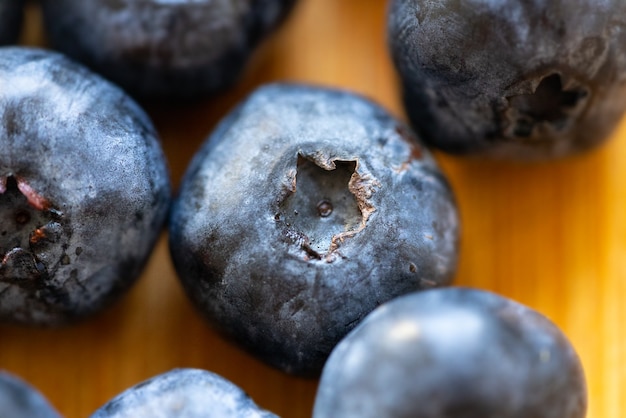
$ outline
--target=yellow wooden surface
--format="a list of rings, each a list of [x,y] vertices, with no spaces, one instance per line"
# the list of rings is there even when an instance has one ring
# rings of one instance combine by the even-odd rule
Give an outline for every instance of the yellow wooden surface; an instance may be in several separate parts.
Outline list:
[[[455,283],[484,288],[504,294],[543,312],[563,329],[580,353],[588,380],[591,418],[618,418],[626,416],[626,259],[626,123],[622,124],[606,146],[589,154],[557,162],[529,164],[476,161],[436,154],[456,191],[463,222],[462,258]],[[65,417],[85,417],[116,394],[142,380],[175,367],[197,367],[215,371],[241,386],[261,405],[284,417],[309,417],[318,382],[290,377],[267,367],[220,338],[196,315],[176,281],[164,233],[146,270],[132,291],[109,310],[80,324],[60,330],[26,329],[0,325],[0,367],[15,373],[37,386]],[[303,0],[282,30],[258,50],[240,83],[228,93],[192,106],[146,106],[160,132],[171,169],[173,182],[176,186],[194,151],[223,115],[257,85],[274,80],[306,81],[351,89],[374,98],[399,117],[404,117],[385,41],[385,0]],[[36,5],[31,3],[22,44],[45,45]]]

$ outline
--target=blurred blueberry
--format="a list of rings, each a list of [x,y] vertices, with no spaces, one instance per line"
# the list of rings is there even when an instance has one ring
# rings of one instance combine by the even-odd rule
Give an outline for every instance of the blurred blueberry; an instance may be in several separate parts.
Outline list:
[[[0,0],[0,45],[15,44],[18,39],[22,25],[23,16],[24,0]]]
[[[470,153],[511,158],[553,158],[587,150],[604,141],[613,130],[626,109],[626,3],[622,0],[531,0],[461,1],[391,0],[388,21],[388,41],[403,87],[406,110],[415,128],[429,144],[449,152],[461,154]]]
[[[5,418],[60,418],[60,416],[40,393],[28,384],[17,377],[0,369],[0,417]]]
[[[247,394],[234,384],[218,375],[207,371],[196,369],[175,369],[139,384],[121,393],[96,411],[90,418],[250,418],[275,418],[277,416],[259,408]]]
[[[52,46],[87,65],[137,96],[167,98],[192,98],[212,93],[227,87],[237,80],[249,57],[262,40],[282,22],[297,0],[43,0],[44,21]]]

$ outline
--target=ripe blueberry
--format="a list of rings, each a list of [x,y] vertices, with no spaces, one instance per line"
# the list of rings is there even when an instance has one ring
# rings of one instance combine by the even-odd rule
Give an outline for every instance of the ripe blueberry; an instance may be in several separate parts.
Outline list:
[[[296,0],[195,0],[191,1],[151,0],[43,0],[44,21],[52,46],[85,64],[135,95],[155,97],[194,97],[222,89],[236,81],[254,48],[284,19]]]
[[[563,333],[544,316],[522,305],[492,293],[465,288],[446,288],[405,295],[381,306],[362,321],[332,352],[322,374],[314,407],[314,418],[337,417],[367,417],[458,418],[474,417],[489,418],[584,418],[586,409],[586,388],[583,371],[577,355]]]
[[[229,381],[216,374],[207,371],[196,369],[175,369],[139,384],[118,395],[95,412],[90,418],[168,418],[172,417],[183,418],[224,418],[235,417],[258,418],[273,418],[277,416],[259,408],[241,389]]]
[[[586,150],[600,143],[611,133],[626,108],[626,1],[566,0],[540,1],[500,0],[492,1],[476,0],[460,1],[392,0],[389,11],[388,34],[391,51],[402,82],[406,110],[415,128],[429,144],[453,153],[472,153],[511,158],[552,158]]]
[[[118,88],[59,54],[36,49],[5,47],[0,49],[0,205],[0,320],[44,324],[60,324],[97,311],[127,288],[139,274],[160,232],[169,206],[170,188],[165,161],[152,125],[143,111]]]
[[[406,127],[374,103],[348,92],[306,86],[278,84],[262,87],[225,119],[192,161],[173,207],[170,228],[170,247],[176,269],[191,299],[216,327],[263,360],[283,370],[300,375],[317,375],[335,344],[377,305],[403,293],[450,283],[457,262],[458,217],[451,190],[435,162]]]
[[[24,2],[23,0],[0,0],[0,45],[12,44],[16,42],[18,39],[22,23]]]
[[[60,415],[53,409],[45,398],[37,391],[25,382],[15,376],[4,371],[0,371],[0,417],[13,418],[60,418]]]

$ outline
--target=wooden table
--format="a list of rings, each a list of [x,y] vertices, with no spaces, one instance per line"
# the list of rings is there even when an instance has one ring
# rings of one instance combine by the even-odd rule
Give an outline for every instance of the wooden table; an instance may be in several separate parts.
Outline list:
[[[588,379],[591,418],[619,418],[626,414],[626,195],[626,120],[605,147],[582,156],[549,163],[532,164],[480,161],[436,154],[456,193],[463,221],[462,253],[456,284],[488,288],[542,311],[565,331],[581,355]],[[294,378],[267,367],[217,336],[197,315],[181,291],[169,258],[165,232],[143,276],[129,294],[112,308],[76,326],[54,330],[27,329],[10,326],[0,326],[0,367],[15,373],[37,386],[66,417],[85,417],[116,394],[144,379],[176,367],[195,367],[215,371],[244,388],[259,404],[285,417],[310,417],[318,381]],[[240,83],[226,94],[193,106],[165,107],[147,106],[160,133],[170,164],[173,182],[177,185],[194,151],[223,115],[259,84],[277,80],[304,81],[353,89],[375,99],[399,117],[403,117],[396,80],[385,44],[385,0],[303,0],[280,32],[258,50]],[[30,3],[23,44],[45,45],[37,5]]]

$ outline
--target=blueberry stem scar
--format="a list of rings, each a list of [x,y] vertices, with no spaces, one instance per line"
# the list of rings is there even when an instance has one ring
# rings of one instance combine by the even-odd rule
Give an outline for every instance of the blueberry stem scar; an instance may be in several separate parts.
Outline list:
[[[537,125],[548,124],[558,131],[566,128],[572,115],[581,109],[584,99],[588,96],[588,92],[582,88],[565,88],[559,73],[553,74],[540,78],[537,86],[531,94],[522,94],[511,96],[506,98],[510,107],[507,117],[513,125],[512,136],[527,137],[531,136]]]
[[[331,255],[347,237],[355,235],[365,227],[368,217],[375,209],[369,200],[376,182],[365,181],[357,172],[358,161],[328,160],[319,155],[307,156],[297,153],[296,176],[290,183],[290,190],[278,209],[282,212],[276,215],[275,220],[283,220],[290,230],[288,236],[299,238],[291,240],[304,250],[306,258],[330,261],[334,259]]]

